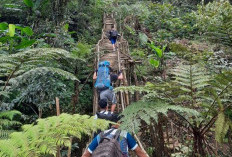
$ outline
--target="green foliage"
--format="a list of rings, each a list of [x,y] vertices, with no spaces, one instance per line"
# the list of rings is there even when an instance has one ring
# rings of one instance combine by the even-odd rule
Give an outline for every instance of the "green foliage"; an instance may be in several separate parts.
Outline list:
[[[215,123],[215,139],[219,142],[223,142],[223,138],[224,139],[227,132],[228,132],[229,128],[232,123],[232,121],[231,121],[227,119],[226,118],[223,112],[222,112],[218,114],[218,117]]]
[[[141,123],[141,121],[145,121],[146,124],[149,125],[155,120],[155,122],[158,122],[158,116],[160,113],[166,116],[167,116],[168,111],[173,111],[179,114],[183,114],[183,113],[187,116],[185,117],[192,116],[197,116],[200,114],[195,110],[191,109],[182,107],[181,106],[171,105],[160,101],[152,102],[141,101],[132,104],[125,109],[122,113],[123,117],[124,116],[121,120],[122,121],[122,125],[120,127],[131,132],[136,132],[140,129]]]
[[[15,54],[9,55],[2,55],[0,59],[1,62],[0,65],[2,73],[1,73],[3,76],[16,71],[20,72],[21,74],[33,68],[35,68],[39,65],[49,63],[47,62],[53,60],[55,61],[61,59],[72,59],[71,55],[66,51],[61,49],[57,49],[41,48],[39,49],[33,49]],[[53,70],[55,69],[50,69],[48,68],[44,70]],[[61,74],[61,72],[57,71],[56,72]]]
[[[72,54],[73,56],[78,58],[87,59],[91,52],[91,46],[85,43],[78,43],[76,46],[71,49]]]
[[[33,34],[34,34],[33,30],[29,27],[23,27],[18,25],[10,24],[9,25],[5,22],[1,23],[0,22],[1,27],[0,28],[0,43],[2,43],[2,48],[0,48],[0,52],[3,51],[3,52],[11,54],[23,49],[27,48],[35,44],[37,40],[36,39],[32,39]],[[6,27],[6,26],[8,26],[7,30]]]
[[[9,24],[9,35],[10,37],[14,37],[15,33],[15,25],[11,24]]]
[[[0,64],[1,69],[0,72],[0,76],[9,78],[4,82],[4,86],[0,86],[2,91],[10,91],[10,86],[11,84],[15,84],[15,88],[19,82],[20,83],[21,80],[22,82],[26,79],[30,78],[39,74],[44,75],[48,73],[57,74],[61,76],[66,79],[74,80],[78,80],[75,75],[69,72],[60,69],[59,64],[57,64],[57,61],[69,62],[69,64],[76,61],[79,58],[75,57],[72,57],[69,52],[66,51],[61,49],[56,49],[43,48],[39,49],[32,49],[27,51],[21,52],[15,54],[7,55],[2,55],[0,58],[1,63]],[[1,92],[1,95],[7,96],[8,93],[4,92]]]
[[[153,108],[159,112],[165,114],[167,109],[170,105],[166,104],[175,104],[174,107],[179,107],[184,106],[188,109],[194,109],[191,111],[201,111],[197,116],[185,116],[185,121],[191,125],[197,127],[201,126],[203,131],[205,128],[201,125],[205,124],[207,126],[207,121],[211,121],[211,118],[218,115],[218,118],[216,122],[216,138],[218,141],[222,141],[226,134],[231,123],[230,118],[225,118],[224,113],[227,109],[231,103],[232,76],[231,72],[224,72],[218,75],[214,76],[210,75],[204,67],[199,64],[189,65],[185,63],[174,68],[171,72],[173,76],[172,80],[168,82],[151,83],[147,83],[144,87],[137,87],[133,86],[129,87],[120,87],[116,88],[116,91],[126,91],[134,93],[135,91],[139,91],[145,94],[142,99],[142,101],[137,104],[133,104],[124,110],[123,115],[126,117],[122,120],[126,122],[123,125],[124,128],[128,127],[134,129],[134,128],[139,129],[142,120],[146,122],[149,126],[150,115],[154,115],[153,119],[157,120],[158,112],[155,114],[152,112]],[[148,101],[156,102],[158,108],[154,105],[153,107]]]
[[[182,64],[174,68],[172,74],[176,75],[175,76],[174,84],[177,86],[178,90],[177,92],[173,91],[173,95],[177,94],[176,96],[178,97],[174,98],[175,102],[188,104],[188,106],[193,107],[197,107],[203,103],[202,100],[203,102],[202,96],[204,95],[206,87],[209,85],[210,77],[207,73],[206,69],[198,64],[192,65],[186,65]]]
[[[139,33],[139,36],[138,37],[140,41],[141,45],[145,45],[147,43],[148,39],[147,35],[143,33]]]
[[[24,3],[29,7],[33,7],[34,4],[32,0],[23,0]]]
[[[13,120],[14,116],[18,115],[22,115],[21,114],[20,112],[15,110],[10,110],[12,111],[8,111],[0,112],[0,118],[5,118],[11,120]]]
[[[231,46],[232,44],[232,17],[232,6],[228,0],[225,0],[221,1],[214,1],[210,3],[205,6],[199,6],[197,13],[196,11],[197,19],[197,26],[200,27],[202,32],[212,41],[216,43],[221,43],[225,45]]]
[[[19,126],[22,124],[18,121],[14,120],[16,116],[21,116],[21,113],[20,112],[15,110],[10,110],[12,111],[4,111],[0,112],[0,139],[7,139],[9,136],[14,130],[12,130],[14,126]]]
[[[12,90],[17,91],[17,96],[12,102],[18,106],[18,105],[22,105],[22,111],[25,107],[25,105],[30,106],[35,106],[38,108],[42,109],[44,114],[48,115],[52,115],[51,114],[50,112],[53,107],[54,109],[55,101],[55,97],[59,97],[60,101],[61,104],[66,103],[70,103],[66,100],[70,100],[72,94],[70,89],[69,80],[76,79],[76,77],[72,76],[74,75],[69,73],[61,71],[62,73],[61,75],[56,73],[57,69],[59,73],[61,69],[53,68],[48,70],[47,68],[40,67],[29,71],[18,77],[14,78],[11,82],[12,86]],[[64,105],[66,106],[66,108],[71,106]],[[71,79],[67,80],[67,78],[68,77]],[[63,110],[63,105],[61,107]],[[69,77],[71,76],[72,78]]]
[[[182,11],[182,9],[173,5],[169,3],[162,3],[164,4],[157,3],[153,3],[149,5],[149,6],[151,11],[148,17],[145,21],[145,25],[152,33],[153,31],[153,37],[156,42],[162,43],[167,41],[171,41],[175,38],[192,38],[195,36],[193,35],[197,33],[197,28],[194,26],[196,22],[196,18],[194,14],[188,11]]]
[[[160,64],[161,63],[164,56],[164,52],[166,48],[166,46],[163,46],[162,49],[154,45],[154,42],[152,42],[148,44],[149,48],[151,48],[151,50],[154,54],[155,52],[155,55],[150,55],[148,56],[150,59],[149,61],[151,65],[155,67],[156,68],[158,68]],[[154,58],[150,58],[151,57],[155,57],[157,59],[155,60]]]
[[[20,157],[29,156],[33,156],[37,157],[42,156],[51,155],[55,156],[57,152],[57,147],[71,147],[70,138],[76,138],[81,139],[84,134],[91,135],[92,132],[98,129],[106,129],[109,123],[104,120],[95,120],[94,117],[90,117],[85,115],[82,116],[77,114],[73,115],[65,114],[60,114],[62,115],[58,116],[51,117],[44,119],[39,119],[37,125],[23,125],[23,132],[15,132],[10,135],[10,139],[6,140],[0,140],[0,156],[10,156],[14,157],[16,156]]]

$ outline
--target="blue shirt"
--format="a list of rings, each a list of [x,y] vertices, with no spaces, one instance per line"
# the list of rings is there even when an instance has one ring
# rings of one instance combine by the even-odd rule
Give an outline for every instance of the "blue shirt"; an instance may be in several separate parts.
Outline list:
[[[125,157],[129,157],[128,149],[135,150],[137,147],[138,146],[135,140],[129,133],[125,131],[121,131],[119,140],[120,146],[122,152]],[[89,146],[88,149],[88,151],[92,154],[93,152],[97,147],[100,141],[100,135],[98,134],[93,140]],[[115,134],[117,130],[118,129],[114,129],[107,137],[112,138]],[[104,131],[104,134],[110,131],[111,129]]]

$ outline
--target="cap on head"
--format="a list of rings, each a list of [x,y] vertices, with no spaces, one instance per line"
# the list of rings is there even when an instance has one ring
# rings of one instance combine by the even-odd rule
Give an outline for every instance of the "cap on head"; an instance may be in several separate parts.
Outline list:
[[[101,99],[100,98],[99,103],[100,108],[105,109],[107,106],[107,100],[105,99]]]

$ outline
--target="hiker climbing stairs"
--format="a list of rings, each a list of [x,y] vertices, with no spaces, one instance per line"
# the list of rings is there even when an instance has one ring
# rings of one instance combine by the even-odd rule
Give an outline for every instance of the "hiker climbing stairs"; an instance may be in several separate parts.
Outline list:
[[[113,73],[117,73],[121,71],[123,75],[123,80],[119,81],[118,80],[114,86],[118,87],[119,86],[126,86],[133,85],[137,84],[137,79],[136,75],[134,71],[134,65],[135,63],[129,54],[129,49],[128,42],[123,38],[123,34],[124,33],[120,32],[120,37],[118,37],[116,44],[116,51],[113,51],[113,48],[107,34],[111,29],[113,25],[116,30],[117,28],[117,24],[116,22],[113,14],[104,14],[103,21],[103,26],[101,38],[98,42],[96,46],[95,56],[95,69],[97,69],[99,63],[106,60],[110,62],[110,66],[112,69]],[[118,92],[117,95],[117,111],[120,112],[129,105],[131,101],[136,101],[134,100],[138,99],[138,94],[133,95],[128,93],[129,92]],[[98,97],[99,97],[96,89],[94,87],[93,114],[95,114],[98,110]]]

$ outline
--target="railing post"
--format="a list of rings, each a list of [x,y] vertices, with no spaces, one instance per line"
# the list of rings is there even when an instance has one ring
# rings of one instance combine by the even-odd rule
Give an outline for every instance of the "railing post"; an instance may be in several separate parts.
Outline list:
[[[60,98],[56,97],[56,106],[57,116],[61,115],[60,114],[60,110],[59,99]]]

